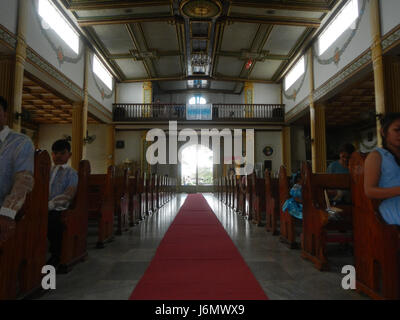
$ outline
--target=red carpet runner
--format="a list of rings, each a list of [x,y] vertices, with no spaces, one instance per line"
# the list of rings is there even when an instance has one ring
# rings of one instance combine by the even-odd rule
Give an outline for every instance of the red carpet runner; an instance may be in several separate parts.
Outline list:
[[[189,195],[172,224],[166,233],[157,250],[155,255],[148,268],[131,295],[130,300],[263,300],[268,299],[232,241],[202,195],[201,194]]]

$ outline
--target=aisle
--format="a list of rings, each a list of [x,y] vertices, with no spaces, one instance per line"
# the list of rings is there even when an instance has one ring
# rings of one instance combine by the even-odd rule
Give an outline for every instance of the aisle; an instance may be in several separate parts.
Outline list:
[[[230,238],[202,195],[198,194],[189,195],[161,242],[151,263],[130,297],[133,300],[215,300],[265,300],[267,297]]]

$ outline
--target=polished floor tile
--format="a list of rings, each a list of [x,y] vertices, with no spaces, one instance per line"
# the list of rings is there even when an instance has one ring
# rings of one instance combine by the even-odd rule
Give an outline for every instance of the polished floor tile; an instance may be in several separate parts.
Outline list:
[[[329,272],[321,272],[315,269],[311,263],[301,258],[299,250],[291,250],[279,241],[279,237],[273,236],[262,227],[258,227],[237,214],[209,194],[205,194],[206,199],[263,289],[270,299],[282,300],[315,299],[367,299],[355,292],[343,290],[341,286],[342,276],[340,272],[340,265],[353,261],[350,252],[345,248],[329,248],[333,258],[334,266]],[[102,249],[95,249],[96,235],[91,231],[89,235],[88,242],[89,257],[85,262],[77,264],[70,273],[57,275],[57,289],[43,294],[40,299],[124,300],[128,299],[153,257],[161,240],[171,224],[185,199],[187,195],[179,195],[157,212],[148,217],[143,221],[109,243]]]

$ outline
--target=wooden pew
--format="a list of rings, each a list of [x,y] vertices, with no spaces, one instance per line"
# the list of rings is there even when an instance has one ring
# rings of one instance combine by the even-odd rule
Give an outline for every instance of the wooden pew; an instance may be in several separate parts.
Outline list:
[[[326,244],[329,242],[347,243],[352,241],[352,237],[351,232],[352,228],[351,205],[336,205],[345,211],[339,215],[344,219],[339,221],[335,220],[329,220],[329,215],[326,210],[326,205],[324,193],[324,189],[350,189],[350,174],[312,174],[310,163],[304,162],[302,166],[302,172],[303,218],[302,251],[302,257],[312,261],[317,269],[321,270],[330,268],[326,254]]]
[[[24,205],[16,217],[16,227],[11,237],[0,246],[0,300],[8,300],[26,296],[40,288],[42,276],[42,267],[46,264],[47,244],[48,206],[49,189],[50,157],[46,151],[36,151],[34,162],[34,175],[35,183],[32,192],[28,194]]]
[[[129,205],[129,226],[132,227],[137,224],[138,224],[137,214],[138,198],[137,200],[138,192],[138,186],[137,177],[138,179],[137,172],[134,176],[129,176],[129,200],[130,198]]]
[[[149,215],[149,210],[148,191],[148,187],[149,189],[148,183],[148,179],[147,174],[145,171],[142,176],[142,197],[141,195],[142,201],[142,209],[141,211],[142,215],[142,219]]]
[[[158,209],[158,196],[157,192],[158,187],[157,182],[158,182],[158,178],[157,174],[154,174],[152,178],[152,201],[153,213],[155,213]]]
[[[289,181],[287,174],[286,168],[283,166],[281,166],[279,172],[279,201],[280,223],[280,240],[288,245],[290,249],[298,248],[298,242],[297,244],[296,239],[295,218],[291,215],[290,215],[288,211],[282,211],[282,208],[286,200],[290,198]]]
[[[245,204],[246,200],[247,184],[247,176],[243,175],[244,176],[239,176],[239,185],[238,190],[239,188],[238,197],[238,213],[241,215],[245,215]]]
[[[98,248],[103,248],[106,242],[113,240],[114,228],[114,186],[115,167],[110,165],[106,175],[102,174],[94,174],[89,176],[88,189],[88,200],[89,210],[88,214],[90,220],[96,220],[98,224],[98,238],[96,246]]]
[[[354,257],[355,255],[356,281],[356,289],[365,293],[374,299],[400,299],[400,227],[387,224],[383,219],[378,211],[379,201],[373,201],[365,196],[364,189],[364,156],[357,152],[354,152],[350,160],[350,170],[353,207]]]
[[[262,226],[262,216],[265,211],[265,199],[264,201],[265,193],[265,183],[264,179],[260,178],[257,178],[255,174],[253,173],[250,177],[250,182],[252,186],[251,188],[252,192],[252,204],[251,208],[252,212],[252,222],[258,226]]]
[[[79,165],[78,178],[79,176],[76,195],[70,209],[66,210],[61,213],[61,219],[65,227],[63,234],[62,245],[60,260],[60,264],[58,270],[61,273],[69,272],[76,263],[87,258],[87,243],[88,221],[88,190],[90,171],[90,163],[86,160],[81,160]]]
[[[147,189],[146,182],[146,173],[144,172],[145,173],[140,173],[139,176],[140,177],[138,182],[139,182],[138,192],[140,201],[140,220],[144,220],[146,218],[147,214],[147,194],[146,187]]]
[[[278,235],[279,233],[278,229],[279,213],[279,198],[278,179],[274,178],[271,178],[271,174],[267,168],[265,171],[265,196],[266,218],[266,230],[274,235]]]
[[[118,235],[122,235],[123,231],[127,231],[129,228],[129,181],[130,169],[118,169],[116,171],[115,182],[114,186],[115,190],[114,196],[115,210],[117,214],[118,221],[116,233]]]
[[[233,205],[232,207],[235,212],[238,212],[238,201],[239,187],[238,178],[235,174],[233,177]]]

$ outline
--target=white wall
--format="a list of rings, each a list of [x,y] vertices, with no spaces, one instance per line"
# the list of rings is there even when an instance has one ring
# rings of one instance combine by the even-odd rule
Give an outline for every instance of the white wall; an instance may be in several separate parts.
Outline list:
[[[141,138],[144,131],[116,131],[115,139],[116,141],[120,140],[124,141],[125,145],[124,149],[115,149],[115,164],[117,165],[122,163],[126,160],[136,161],[140,167],[141,155]]]
[[[92,143],[87,145],[87,152],[86,157],[89,161],[91,166],[91,174],[102,174],[107,172],[107,147],[106,149],[107,141],[107,130],[106,125],[96,125],[88,125],[89,136],[96,135],[96,140]],[[39,132],[39,148],[45,150],[51,153],[51,147],[54,142],[59,139],[63,139],[64,135],[71,136],[72,134],[72,124],[66,124],[62,125],[59,124],[55,125],[40,125]]]
[[[143,83],[120,83],[118,84],[117,85],[117,103],[143,103]]]
[[[0,0],[0,24],[4,26],[6,28],[11,32],[15,34],[17,33],[17,27],[18,5],[18,1],[14,0]]]
[[[282,151],[281,132],[257,131],[255,133],[255,163],[260,163],[264,164],[264,160],[272,160],[272,172],[278,172],[280,167],[282,164]],[[271,146],[273,149],[273,153],[271,156],[267,156],[263,153],[263,149],[267,146]],[[263,170],[265,169],[263,166]]]
[[[301,169],[301,162],[306,160],[306,148],[304,136],[304,131],[303,127],[299,127],[295,126],[297,127],[291,127],[291,161],[292,171],[295,172]]]
[[[52,30],[44,30],[41,25],[41,19],[37,11],[37,0],[33,0],[28,3],[29,9],[29,13],[27,19],[27,44],[43,58],[58,70],[60,71],[68,78],[81,88],[83,88],[84,71],[84,63],[83,44],[80,40],[80,55],[78,55]],[[72,59],[76,59],[78,61],[70,62],[65,61],[60,64],[58,58],[57,49],[62,47],[63,55]],[[16,0],[6,2],[17,2]]]
[[[266,84],[254,83],[254,92],[253,103],[256,104],[280,104],[280,85],[278,84]]]
[[[381,30],[383,36],[394,28],[399,25],[400,21],[400,1],[398,0],[381,0],[380,2],[379,0],[381,12]]]
[[[371,46],[370,14],[370,2],[367,0],[359,0],[360,15],[363,15],[358,19],[361,19],[355,34],[351,41],[348,45],[337,64],[334,62],[327,64],[321,64],[315,56],[314,59],[315,87],[316,90],[318,88],[333,76],[340,71]],[[353,31],[351,28],[346,31],[332,44],[330,48],[325,51],[319,58],[325,60],[329,59],[335,56],[335,52],[337,48],[342,49]],[[317,38],[314,44],[314,52],[319,55],[318,42]],[[365,7],[365,12],[362,14],[363,7]]]

